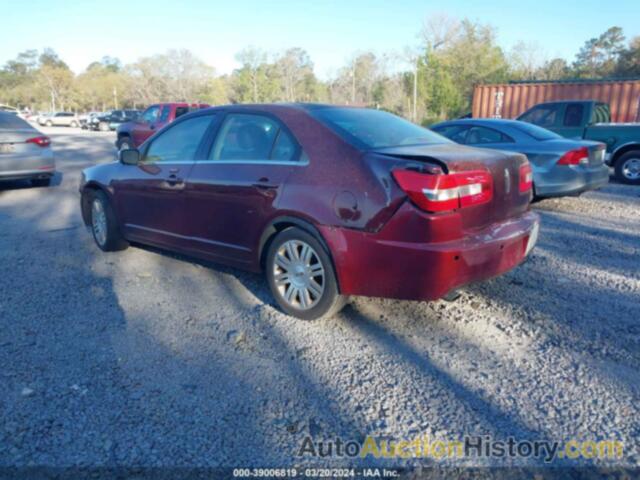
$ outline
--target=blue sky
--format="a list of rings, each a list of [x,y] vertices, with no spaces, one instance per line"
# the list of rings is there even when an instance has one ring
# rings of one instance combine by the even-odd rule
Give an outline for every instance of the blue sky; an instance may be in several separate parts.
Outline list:
[[[262,0],[206,1],[190,0],[160,1],[132,0],[72,1],[0,0],[1,21],[0,34],[0,65],[25,49],[53,47],[75,72],[80,72],[92,61],[107,55],[118,57],[125,63],[172,48],[187,48],[216,68],[219,73],[227,73],[237,66],[233,55],[246,45],[254,45],[270,51],[279,51],[295,45],[306,49],[314,62],[316,73],[322,78],[329,76],[355,52],[370,49],[378,53],[401,51],[405,45],[416,45],[424,18],[442,14],[459,18],[466,17],[496,26],[499,44],[508,50],[519,41],[536,44],[547,57],[559,56],[571,60],[584,41],[601,33],[613,24],[622,27],[628,38],[640,35],[640,0],[584,1],[541,0],[535,1],[497,1],[353,0]]]

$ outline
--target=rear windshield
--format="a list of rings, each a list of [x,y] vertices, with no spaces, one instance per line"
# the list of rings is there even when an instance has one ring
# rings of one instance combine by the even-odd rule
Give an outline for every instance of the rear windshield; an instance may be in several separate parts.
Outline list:
[[[535,125],[525,122],[517,122],[512,126],[516,129],[524,133],[537,140],[543,141],[555,139],[562,138],[561,136],[551,131]]]
[[[24,120],[16,115],[8,113],[0,112],[0,129],[33,129],[33,127]]]
[[[322,108],[310,111],[312,115],[333,130],[347,141],[357,147],[367,149],[405,145],[434,144],[451,143],[449,140],[425,128],[419,126],[392,114],[377,110],[353,108]]]

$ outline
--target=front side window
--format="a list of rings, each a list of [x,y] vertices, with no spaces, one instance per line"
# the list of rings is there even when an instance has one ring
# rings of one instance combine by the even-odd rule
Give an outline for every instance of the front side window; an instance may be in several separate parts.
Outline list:
[[[162,108],[162,112],[160,116],[160,122],[165,122],[168,120],[170,112],[170,108],[169,106],[165,106]],[[177,114],[176,117],[177,119]]]
[[[313,116],[333,130],[345,140],[359,148],[366,149],[408,145],[440,144],[449,142],[449,140],[429,130],[387,112],[369,109],[332,107],[315,109],[311,111]]]
[[[551,105],[542,105],[531,110],[518,119],[520,120],[544,127],[551,127],[556,125],[556,121],[560,113],[561,105],[549,104]]]
[[[265,116],[249,114],[229,114],[226,118],[221,127],[209,157],[211,160],[228,161],[293,160],[297,152],[297,145],[277,121]]]
[[[151,163],[166,163],[187,161],[191,161],[195,160],[195,155],[205,133],[212,120],[213,115],[207,115],[190,119],[176,124],[167,130],[158,135],[151,143],[145,154],[144,162]]]
[[[509,137],[494,129],[482,127],[474,126],[469,131],[466,138],[466,143],[470,145],[490,144],[499,143],[508,143],[513,141]]]
[[[159,116],[160,112],[160,107],[158,106],[153,106],[149,108],[143,113],[142,117],[142,121],[149,124],[154,123],[156,122]]]

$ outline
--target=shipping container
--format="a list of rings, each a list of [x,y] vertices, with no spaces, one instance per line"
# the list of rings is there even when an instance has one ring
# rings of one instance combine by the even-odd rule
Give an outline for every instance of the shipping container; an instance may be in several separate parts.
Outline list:
[[[506,84],[480,85],[475,86],[472,107],[472,117],[477,118],[515,118],[536,104],[551,101],[576,100],[597,100],[610,104],[612,121],[617,123],[634,122],[640,122],[640,78],[631,80],[582,80],[550,82],[515,82]]]

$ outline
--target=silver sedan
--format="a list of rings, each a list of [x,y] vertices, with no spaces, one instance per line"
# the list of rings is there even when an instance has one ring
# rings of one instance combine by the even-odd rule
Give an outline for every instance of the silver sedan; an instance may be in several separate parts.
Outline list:
[[[34,186],[48,186],[55,172],[55,162],[49,137],[44,135],[18,116],[0,111],[0,181],[7,180],[29,179]]]

